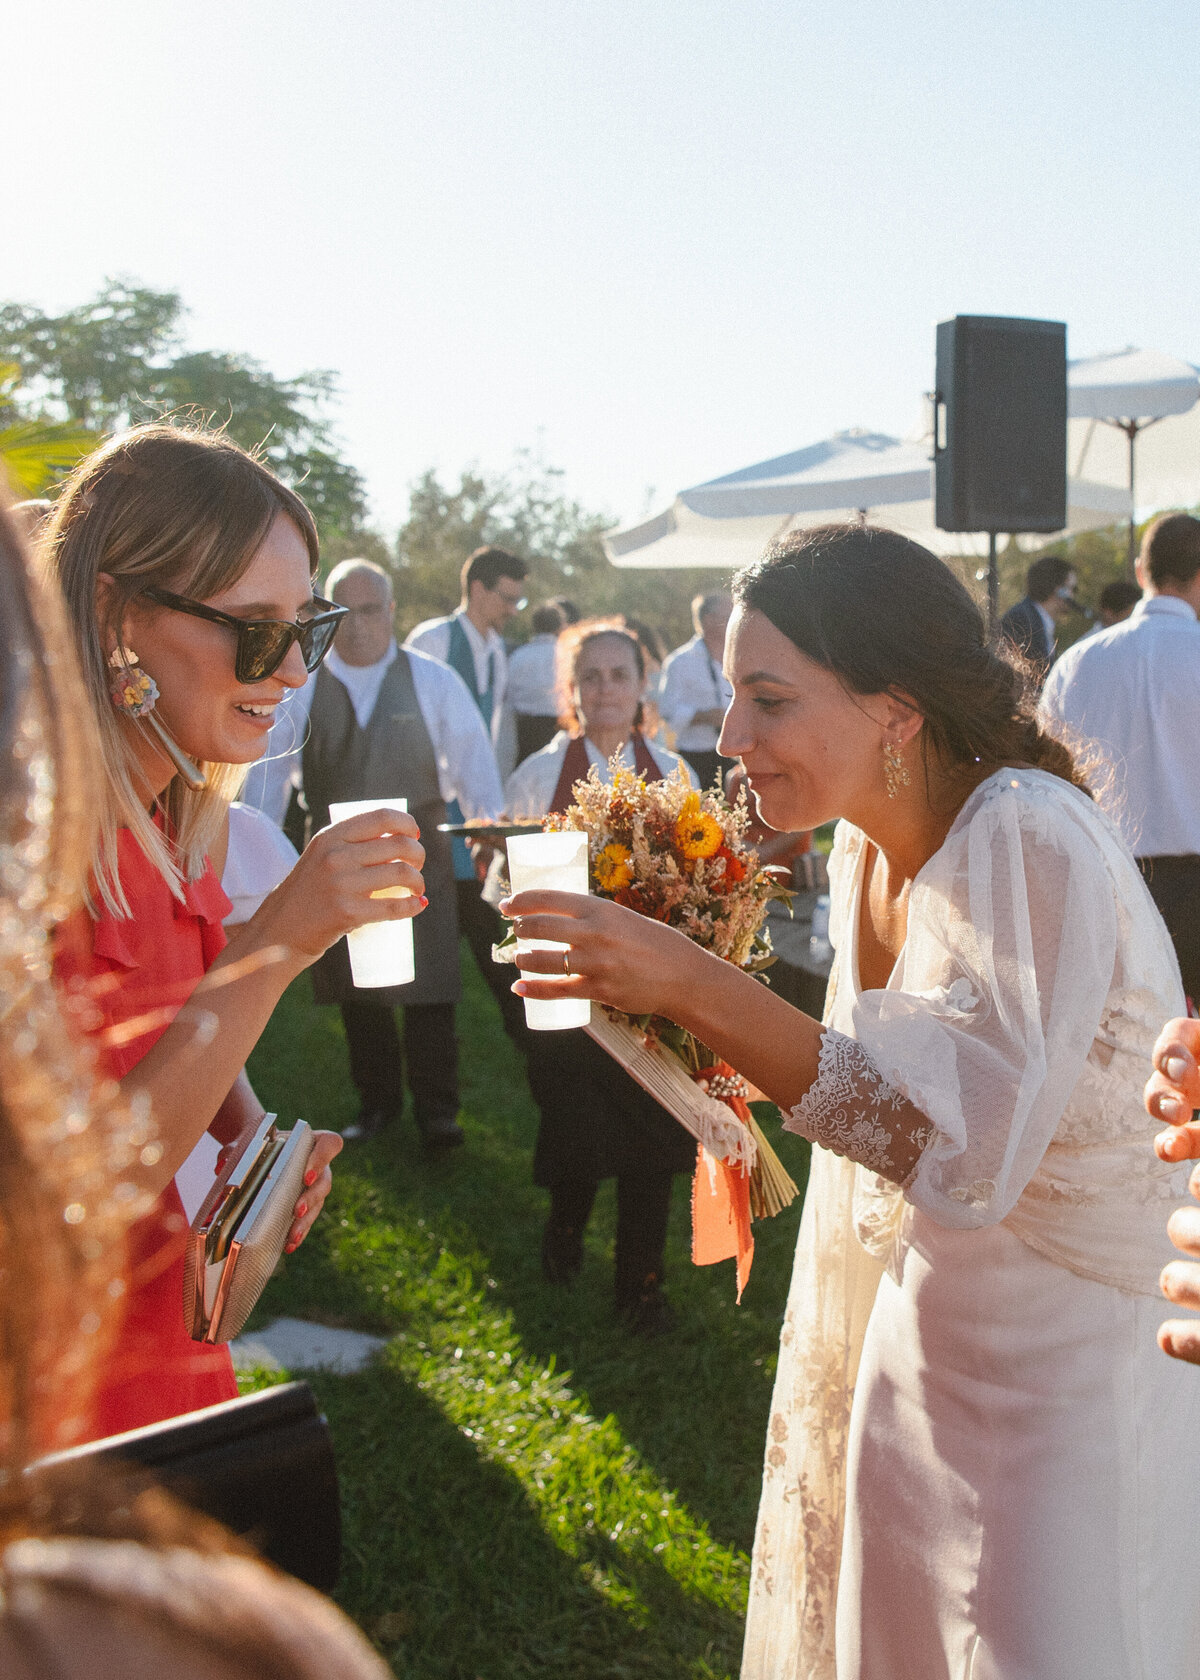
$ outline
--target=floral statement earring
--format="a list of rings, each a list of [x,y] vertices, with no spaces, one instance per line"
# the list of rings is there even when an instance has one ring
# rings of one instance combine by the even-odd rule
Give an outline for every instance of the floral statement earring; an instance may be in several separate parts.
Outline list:
[[[891,741],[885,741],[883,746],[885,787],[886,794],[889,799],[895,799],[902,788],[910,785],[911,777],[898,745]]]
[[[159,689],[153,678],[140,667],[137,654],[133,650],[118,646],[109,657],[109,664],[113,672],[110,682],[110,696],[118,712],[147,726],[161,749],[192,792],[202,791],[207,784],[205,775],[180,748],[154,713],[154,708],[159,696]]]
[[[111,698],[117,710],[133,718],[144,717],[152,711],[159,697],[158,684],[139,666],[137,653],[129,649],[117,647],[110,656],[109,664],[114,673],[110,683]]]

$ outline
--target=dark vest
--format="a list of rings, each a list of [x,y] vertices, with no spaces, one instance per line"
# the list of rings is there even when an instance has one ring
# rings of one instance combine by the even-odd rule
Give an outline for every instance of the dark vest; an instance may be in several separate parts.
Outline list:
[[[315,999],[322,1004],[355,999],[389,1005],[455,1003],[460,995],[456,894],[448,838],[437,830],[447,817],[438,782],[436,754],[417,700],[408,654],[402,648],[385,675],[367,729],[359,727],[347,689],[323,667],[318,673],[302,760],[303,783],[311,833],[327,826],[332,801],[403,796],[419,826],[427,857],[423,869],[429,905],[414,921],[416,979],[411,984],[392,988],[357,989],[352,984],[345,939],[338,941],[313,967]]]
[[[488,648],[488,687],[483,693],[479,691],[473,651],[459,616],[454,614],[449,620],[449,640],[446,662],[462,678],[479,710],[491,739],[495,702],[495,664],[494,649]],[[455,878],[460,881],[476,882],[475,865],[466,841],[462,836],[455,836],[452,841],[452,858]],[[454,799],[448,806],[448,818],[455,823],[462,823],[464,814],[458,801]]]
[[[549,809],[549,813],[562,814],[574,803],[574,786],[578,781],[586,779],[591,767],[585,737],[573,736],[565,750],[558,780]],[[640,731],[636,728],[631,734],[636,772],[648,785],[663,780],[663,776]]]
[[[449,622],[449,643],[446,662],[457,672],[466,684],[487,726],[491,730],[495,705],[495,649],[488,647],[488,687],[482,694],[478,687],[474,654],[466,633],[458,616],[452,616]]]

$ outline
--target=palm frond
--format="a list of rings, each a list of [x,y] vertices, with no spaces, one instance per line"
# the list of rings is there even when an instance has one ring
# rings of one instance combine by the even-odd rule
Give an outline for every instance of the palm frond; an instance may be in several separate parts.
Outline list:
[[[16,418],[5,424],[4,415],[0,410],[0,464],[6,472],[13,492],[16,496],[32,497],[41,494],[69,471],[81,457],[95,447],[99,440],[95,433],[72,422],[55,422]]]

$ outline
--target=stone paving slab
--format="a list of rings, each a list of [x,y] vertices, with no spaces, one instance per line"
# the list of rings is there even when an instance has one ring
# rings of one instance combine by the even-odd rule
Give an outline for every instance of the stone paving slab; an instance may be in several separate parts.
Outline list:
[[[329,1327],[284,1316],[263,1329],[238,1338],[229,1345],[235,1369],[265,1368],[274,1371],[285,1370],[291,1372],[320,1369],[351,1373],[363,1369],[386,1344],[387,1339],[362,1333]]]

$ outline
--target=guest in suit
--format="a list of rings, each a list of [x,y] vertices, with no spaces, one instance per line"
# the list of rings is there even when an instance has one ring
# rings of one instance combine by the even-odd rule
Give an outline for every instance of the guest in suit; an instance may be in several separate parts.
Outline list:
[[[1076,608],[1074,596],[1077,576],[1067,560],[1055,555],[1044,555],[1034,561],[1027,570],[1026,596],[1002,616],[1000,628],[1005,638],[1036,666],[1042,678],[1053,660],[1057,625],[1066,614]]]

